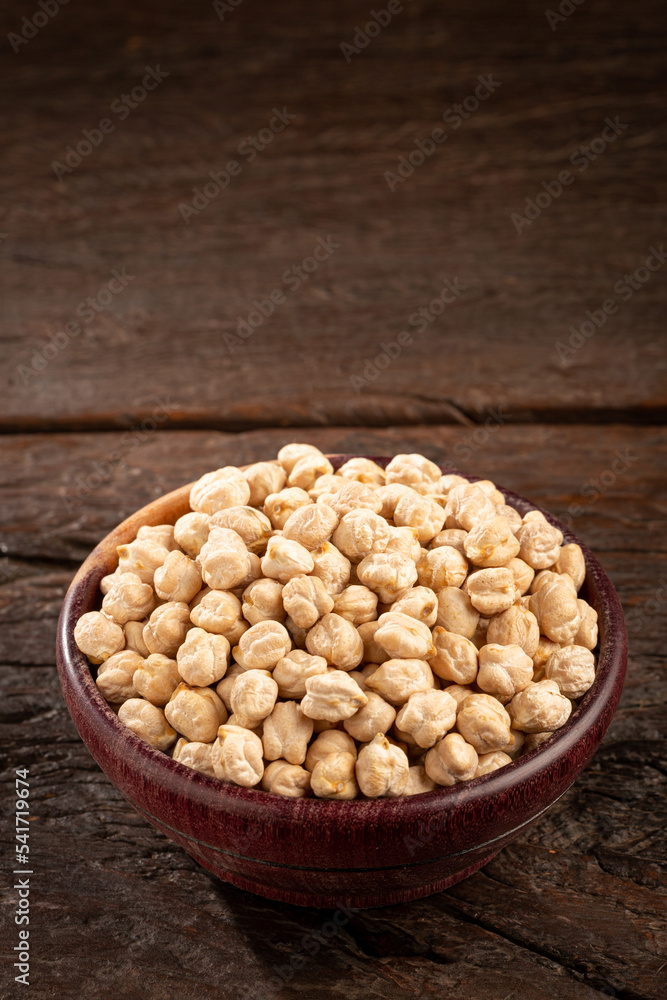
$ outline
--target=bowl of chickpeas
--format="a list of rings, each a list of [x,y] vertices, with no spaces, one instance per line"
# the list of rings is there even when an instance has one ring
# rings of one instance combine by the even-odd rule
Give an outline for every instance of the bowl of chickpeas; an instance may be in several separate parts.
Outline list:
[[[590,550],[546,510],[488,480],[462,476],[414,453],[383,457],[326,455],[312,445],[292,443],[271,460],[214,470],[136,512],[105,537],[84,562],[67,592],[58,627],[58,669],[66,704],[83,740],[104,773],[144,818],[219,878],[266,897],[302,905],[362,907],[398,903],[437,892],[475,872],[563,795],[590,760],[610,723],[623,687],[628,645],[622,611],[612,584]]]

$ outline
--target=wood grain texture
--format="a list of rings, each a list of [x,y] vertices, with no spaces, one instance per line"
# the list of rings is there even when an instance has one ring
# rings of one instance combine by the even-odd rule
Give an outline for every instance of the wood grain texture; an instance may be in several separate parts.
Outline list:
[[[0,180],[3,428],[115,429],[148,419],[161,399],[175,428],[462,423],[485,418],[502,404],[510,420],[657,419],[665,414],[665,362],[661,341],[666,299],[664,267],[630,289],[624,283],[664,235],[663,11],[653,0],[625,6],[606,0],[586,3],[553,32],[541,1],[496,5],[453,0],[445,14],[437,4],[416,0],[348,63],[341,49],[370,14],[357,0],[295,1],[277,11],[267,0],[239,4],[220,21],[211,4],[170,3],[168,17],[160,0],[123,1],[112,8],[65,9],[14,55],[0,97],[13,93],[2,137],[4,173]],[[242,171],[187,224],[178,210],[232,158]],[[115,129],[59,182],[52,167],[107,116]],[[441,125],[448,138],[392,192],[385,178]],[[133,278],[92,320],[83,322],[76,308],[104,288],[117,268]],[[296,116],[252,161],[237,148],[268,125],[276,107]],[[169,73],[125,118],[111,104],[141,83],[148,65]],[[558,347],[610,298],[618,308],[592,336],[559,356]],[[247,340],[235,337],[239,322],[276,289],[285,297]],[[35,356],[72,319],[85,328],[37,372]],[[470,96],[488,74],[500,85],[464,120],[442,116]],[[414,341],[376,377],[366,365],[405,329]],[[330,236],[337,246],[309,277],[285,277]],[[437,314],[410,324],[410,317],[438,297],[447,278],[463,290]],[[603,152],[577,153],[602,133],[607,118],[622,123]],[[1,12],[4,32],[19,30],[26,4],[13,0]],[[544,209],[518,233],[511,217],[539,195]],[[567,168],[573,179],[549,204],[546,189]]]

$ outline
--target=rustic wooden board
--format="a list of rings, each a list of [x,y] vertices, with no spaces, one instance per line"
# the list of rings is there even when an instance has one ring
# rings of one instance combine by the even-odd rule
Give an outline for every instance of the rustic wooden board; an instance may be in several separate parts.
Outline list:
[[[172,3],[123,1],[112,9],[63,10],[11,59],[9,114],[1,136],[5,174],[0,180],[0,298],[4,317],[1,428],[113,429],[149,418],[160,398],[173,426],[370,425],[466,422],[504,404],[512,419],[657,419],[665,414],[665,360],[661,345],[666,299],[664,268],[630,290],[613,288],[642,264],[664,234],[663,11],[649,0],[626,7],[607,0],[588,2],[552,31],[542,2],[497,5],[454,0],[446,8],[416,0],[348,63],[339,46],[352,42],[369,9],[351,0],[320,5],[296,0],[277,15],[268,0],[238,4],[220,21],[211,4]],[[80,303],[105,287],[115,268],[134,278],[63,349],[47,348],[47,365],[37,373],[35,357],[73,319]],[[187,225],[178,209],[233,157],[242,169]],[[115,129],[60,182],[51,167],[108,115]],[[384,176],[442,125],[448,138],[392,192]],[[124,120],[111,105],[140,82],[148,67],[160,66],[169,75]],[[268,125],[275,106],[297,116],[251,161],[237,147]],[[566,168],[573,179],[519,234],[511,218],[545,191]],[[276,289],[285,297],[248,339],[230,343],[239,321]],[[468,97],[488,74],[500,84],[459,127],[442,115]],[[466,287],[423,330],[409,318],[439,295],[445,278]],[[353,381],[405,329],[414,335],[397,360],[362,385]],[[610,297],[619,309],[573,351],[557,349]],[[330,237],[338,245],[299,286],[283,275]],[[604,151],[586,158],[576,151],[602,134],[607,117],[626,125]],[[19,30],[26,5],[13,1],[1,12],[5,32]]]

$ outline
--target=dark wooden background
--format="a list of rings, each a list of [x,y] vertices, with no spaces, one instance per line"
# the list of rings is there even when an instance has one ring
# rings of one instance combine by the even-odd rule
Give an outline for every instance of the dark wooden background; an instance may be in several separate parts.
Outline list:
[[[219,18],[210,2],[121,0],[110,6],[75,1],[63,7],[16,53],[6,37],[41,9],[30,0],[9,0],[2,8],[0,267],[2,318],[0,620],[3,839],[12,851],[14,768],[31,768],[31,986],[12,983],[15,890],[3,889],[5,997],[164,1000],[440,998],[459,1000],[591,1000],[601,994],[632,1000],[662,1000],[667,993],[664,850],[665,807],[665,645],[667,641],[665,265],[629,295],[616,289],[665,238],[664,7],[655,1],[586,0],[552,30],[541,2],[411,2],[348,63],[340,49],[369,20],[371,5],[356,0],[242,1]],[[266,458],[293,438],[310,441],[329,451],[386,454],[412,450],[515,489],[565,517],[600,557],[624,601],[630,635],[630,669],[621,707],[599,753],[567,796],[482,871],[444,893],[409,905],[359,912],[332,938],[316,937],[332,914],[273,903],[218,883],[135,814],[91,761],[66,713],[55,674],[54,631],[61,601],[76,567],[103,534],[138,506],[215,466]],[[113,269],[134,277],[62,350],[44,348],[110,280]],[[186,225],[179,211],[214,172],[236,157],[243,171]],[[383,176],[441,125],[448,139],[392,193]],[[107,116],[115,129],[59,183],[51,166]],[[520,234],[510,219],[566,168],[575,178]],[[296,116],[251,163],[236,151],[244,138],[267,126],[276,107]],[[457,130],[442,124],[443,113],[473,93],[480,74],[501,84]],[[229,346],[239,320],[277,288],[286,298],[246,341]],[[169,75],[123,120],[110,107],[156,66]],[[309,255],[320,238],[340,245],[297,290],[281,276]],[[607,117],[628,126],[582,172],[569,158],[603,131]],[[414,340],[377,378],[358,388],[367,362],[406,329]],[[446,279],[466,288],[422,332],[408,318],[438,295]],[[558,349],[610,297],[619,309],[575,351]],[[275,976],[294,957],[297,970],[282,986]]]

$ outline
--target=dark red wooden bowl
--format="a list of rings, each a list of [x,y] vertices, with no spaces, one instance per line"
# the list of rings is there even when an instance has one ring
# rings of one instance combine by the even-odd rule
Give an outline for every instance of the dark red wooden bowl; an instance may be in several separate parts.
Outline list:
[[[548,520],[562,530],[566,541],[579,541],[586,559],[587,573],[583,594],[599,613],[600,641],[597,679],[570,720],[541,747],[494,773],[451,788],[398,799],[347,802],[282,798],[262,791],[227,785],[194,771],[151,748],[120,723],[98,691],[88,662],[73,642],[73,629],[80,615],[99,606],[99,581],[117,565],[116,546],[132,539],[142,524],[172,523],[189,509],[187,485],[141,508],[104,538],[82,565],[67,593],[59,621],[57,660],[64,697],[78,731],[93,757],[121,793],[149,822],[221,879],[266,897],[301,905],[365,907],[397,903],[437,892],[475,872],[563,795],[592,757],[608,727],[621,695],[627,659],[627,639],[622,611],[614,588],[594,555],[570,532],[545,510]],[[522,513],[539,507],[504,489],[508,501]],[[335,468],[352,456],[333,457]],[[374,458],[381,465],[390,459]]]

